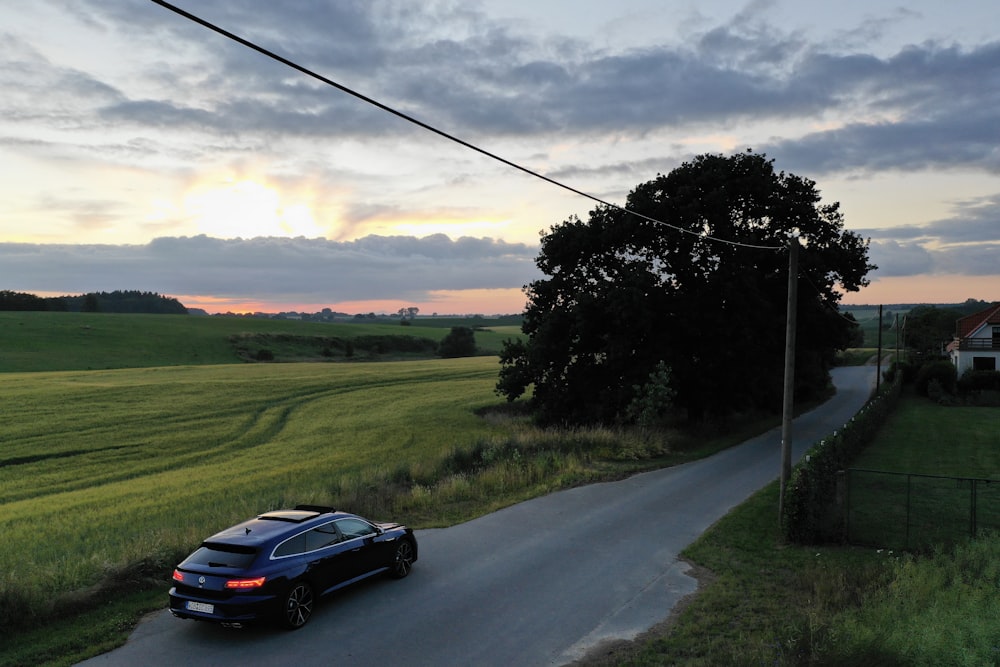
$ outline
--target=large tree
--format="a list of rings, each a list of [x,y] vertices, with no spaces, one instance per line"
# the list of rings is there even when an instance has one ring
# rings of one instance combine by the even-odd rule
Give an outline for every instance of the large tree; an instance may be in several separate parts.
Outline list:
[[[951,308],[938,308],[934,306],[917,306],[905,316],[905,343],[912,353],[912,359],[918,364],[944,356],[944,348],[956,335],[956,322],[963,316],[959,310]]]
[[[512,401],[533,386],[532,403],[542,421],[576,423],[621,421],[656,367],[668,366],[675,405],[686,409],[691,420],[747,408],[780,408],[782,391],[789,238],[797,233],[800,241],[796,392],[802,398],[825,388],[835,351],[847,346],[855,323],[838,312],[839,289],[855,291],[868,282],[868,243],[845,228],[838,203],[823,204],[813,181],[774,170],[773,161],[750,151],[729,156],[703,155],[634,189],[623,209],[601,205],[584,221],[572,217],[544,235],[536,263],[546,277],[526,286],[528,301],[522,329],[528,341],[508,341],[503,349],[497,391]]]

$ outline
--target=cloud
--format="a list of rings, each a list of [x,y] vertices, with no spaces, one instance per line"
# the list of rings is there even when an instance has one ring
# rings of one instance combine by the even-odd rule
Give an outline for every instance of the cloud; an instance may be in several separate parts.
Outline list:
[[[533,264],[537,249],[523,245],[487,239],[463,238],[452,240],[440,234],[424,238],[368,236],[351,242],[336,242],[319,239],[265,237],[247,239],[224,240],[207,237],[162,237],[144,245],[88,245],[0,243],[0,262],[8,274],[37,292],[61,292],[73,284],[77,292],[135,289],[169,294],[211,294],[222,298],[321,303],[390,299],[421,300],[434,291],[462,289],[501,289],[520,287],[541,275]]]
[[[808,43],[802,36],[751,19],[769,5],[755,2],[737,19],[691,34],[686,43],[646,45],[612,52],[561,38],[528,38],[476,11],[451,2],[391,7],[360,2],[331,3],[301,0],[291,7],[258,2],[251,13],[244,4],[226,1],[194,8],[208,18],[344,85],[470,140],[487,136],[545,137],[613,133],[635,137],[664,128],[731,126],[738,123],[811,118],[817,122],[834,113],[847,119],[834,129],[775,139],[762,148],[797,170],[813,173],[885,169],[915,170],[943,164],[1000,170],[994,128],[1000,125],[1000,89],[987,83],[1000,75],[1000,41],[967,48],[926,42],[883,58],[857,51],[842,53],[829,44]],[[0,71],[5,90],[27,90],[23,96],[1,103],[7,119],[27,121],[49,113],[59,122],[86,126],[235,137],[251,133],[272,137],[377,138],[414,132],[409,124],[160,8],[91,2],[76,12],[118,39],[133,39],[137,24],[161,39],[161,55],[136,64],[142,79],[103,81],[90,74],[54,65],[15,39],[15,56]],[[185,55],[167,62],[168,52]]]
[[[981,176],[999,173],[1000,40],[960,45],[938,38],[891,49],[875,43],[901,22],[918,20],[911,10],[865,10],[865,22],[818,41],[802,30],[782,28],[771,19],[786,6],[768,0],[748,2],[737,15],[694,21],[675,16],[679,39],[585,41],[560,35],[526,32],[463,0],[408,3],[302,0],[291,3],[181,0],[181,5],[322,75],[502,156],[528,155],[529,167],[608,200],[621,199],[630,187],[672,169],[707,145],[764,151],[782,169],[812,177],[953,170]],[[15,34],[2,33],[6,54],[0,65],[0,149],[25,165],[46,164],[45,174],[95,175],[80,186],[39,180],[23,210],[9,206],[4,215],[105,233],[136,230],[148,205],[130,206],[125,171],[141,172],[144,196],[183,191],[203,175],[260,170],[265,180],[316,187],[342,240],[400,219],[445,221],[510,218],[504,200],[516,186],[492,188],[493,171],[479,170],[481,155],[436,150],[439,138],[150,3],[32,2],[37,21]],[[494,240],[369,236],[353,241],[262,238],[232,241],[166,235],[142,246],[3,244],[0,259],[11,276],[32,276],[31,290],[145,289],[162,292],[320,300],[397,298],[457,287],[519,287],[535,278],[534,248]],[[932,272],[995,276],[1000,210],[999,196],[958,203],[952,216],[931,223],[862,230],[881,276]],[[525,198],[550,224],[569,216],[538,206],[532,190]],[[57,18],[51,38],[36,40],[29,26],[46,25],[43,18]]]
[[[937,273],[942,273],[971,276],[997,276],[1000,271],[997,267],[997,257],[1000,257],[1000,242],[989,242],[960,247],[950,247],[936,252],[937,258],[936,265],[938,269]]]
[[[879,267],[878,276],[883,277],[909,276],[936,272],[933,253],[919,243],[902,243],[892,240],[872,241],[869,251],[871,262]]]
[[[1000,255],[1000,194],[962,202],[956,205],[953,216],[925,224],[855,230],[860,236],[872,239],[870,252],[873,263],[879,266],[879,276],[904,276],[924,274],[953,274],[973,276],[994,276],[998,274],[997,259]]]
[[[388,10],[368,3],[324,3],[300,1],[293,8],[263,3],[249,12],[239,3],[218,2],[197,10],[206,17],[340,83],[450,125],[475,132],[536,134],[563,130],[592,131],[616,127],[642,132],[670,123],[730,122],[750,116],[779,118],[852,107],[877,89],[877,107],[921,116],[944,100],[953,106],[964,98],[982,99],[984,75],[996,74],[999,42],[966,51],[932,44],[911,47],[889,59],[819,50],[796,35],[752,22],[732,22],[691,36],[689,44],[648,46],[609,53],[576,42],[569,56],[546,40],[531,41],[473,11],[458,12],[451,3]],[[167,35],[170,50],[193,54],[172,65],[156,59],[147,69],[148,81],[163,81],[159,100],[130,94],[99,110],[104,118],[143,124],[216,129],[228,122],[231,129],[353,135],[382,133],[390,127],[378,113],[367,113],[362,103],[164,10],[127,10],[115,4],[91,3],[91,17],[113,25],[120,36],[132,30],[140,19]],[[121,92],[81,75],[72,92],[117,96]],[[53,71],[39,85],[66,80]],[[185,91],[183,105],[171,98],[178,89]]]

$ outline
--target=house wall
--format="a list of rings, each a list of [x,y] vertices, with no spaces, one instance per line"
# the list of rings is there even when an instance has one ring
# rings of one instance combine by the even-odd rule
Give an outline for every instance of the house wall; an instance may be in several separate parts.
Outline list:
[[[1000,349],[988,349],[965,350],[951,350],[950,355],[951,361],[955,364],[959,378],[966,371],[975,367],[975,358],[994,359],[994,368],[1000,371]],[[967,339],[975,339],[988,341],[993,339],[993,326],[984,326],[970,335]]]
[[[951,361],[955,364],[959,378],[966,371],[974,367],[974,358],[978,357],[994,359],[994,365],[995,369],[1000,370],[1000,352],[994,351],[962,351],[964,352],[953,351],[951,354]]]

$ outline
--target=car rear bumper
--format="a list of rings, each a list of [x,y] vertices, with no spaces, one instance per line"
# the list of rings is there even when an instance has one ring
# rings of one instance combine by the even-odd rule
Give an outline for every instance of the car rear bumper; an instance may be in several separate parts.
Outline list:
[[[179,593],[175,587],[169,590],[169,608],[174,617],[222,623],[243,623],[274,618],[279,610],[279,600],[272,595],[258,596],[235,596],[226,600],[221,600]],[[207,609],[206,605],[212,608]]]

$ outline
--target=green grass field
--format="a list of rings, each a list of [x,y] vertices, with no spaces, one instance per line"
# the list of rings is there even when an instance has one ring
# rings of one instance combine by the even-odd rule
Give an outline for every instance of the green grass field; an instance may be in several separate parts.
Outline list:
[[[482,412],[501,403],[492,391],[498,370],[496,357],[368,363],[235,363],[228,336],[250,330],[295,335],[333,325],[227,318],[0,313],[1,361],[7,369],[0,384],[0,529],[6,540],[0,554],[0,625],[10,632],[0,647],[0,665],[66,665],[121,643],[142,612],[163,607],[168,569],[206,534],[267,508],[301,502],[331,503],[423,526],[448,524],[556,488],[704,455],[771,426],[753,423],[740,433],[726,429],[699,451],[628,439],[618,432],[535,433],[517,416]],[[997,664],[996,639],[1000,634],[995,591],[998,538],[915,559],[873,548],[799,547],[782,543],[776,514],[777,490],[774,484],[734,510],[684,553],[702,569],[704,588],[666,632],[614,655],[606,664],[665,665]],[[867,453],[864,467],[929,463],[941,474],[967,475],[994,466],[995,446],[998,408],[977,408],[968,413],[908,397]],[[72,370],[44,371],[48,365],[84,354]],[[945,658],[961,653],[966,659],[949,664]],[[496,342],[517,333],[493,332]],[[959,437],[954,419],[970,430]]]
[[[9,369],[0,385],[0,529],[6,547],[0,551],[0,626],[19,630],[0,652],[0,664],[65,664],[119,641],[141,611],[162,606],[170,568],[206,535],[262,510],[299,503],[327,503],[418,526],[445,525],[556,488],[656,465],[651,452],[664,461],[685,460],[699,453],[682,452],[671,459],[661,442],[644,438],[632,441],[614,432],[537,433],[518,415],[480,415],[481,409],[505,405],[493,392],[498,370],[496,357],[357,363],[234,363],[227,337],[251,327],[268,332],[328,331],[325,325],[257,320],[90,314],[6,313],[0,318]],[[96,369],[44,371],[49,365],[84,366]],[[698,437],[698,447],[718,448],[728,444]],[[488,334],[496,342],[518,332]],[[85,609],[90,626],[74,616]]]
[[[363,469],[432,466],[456,447],[468,447],[499,429],[474,412],[497,401],[491,390],[498,370],[495,357],[373,364],[262,364],[164,367],[133,370],[6,374],[0,389],[0,405],[4,406],[3,444],[0,448],[0,529],[7,547],[0,552],[0,591],[30,582],[48,593],[76,589],[95,583],[106,566],[120,566],[167,551],[184,550],[205,534],[264,509],[303,502],[329,502],[341,479]]]
[[[864,335],[864,346],[873,348],[877,347],[879,336],[879,314],[877,306],[843,306],[842,310],[853,315],[858,322]],[[897,341],[896,316],[902,321],[905,315],[909,312],[909,308],[898,308],[894,309],[884,308],[882,318],[882,343],[883,349],[894,349]]]
[[[88,313],[0,312],[0,372],[86,370],[184,365],[228,364],[243,362],[231,337],[271,337],[284,336],[298,341],[299,353],[294,360],[300,361],[310,354],[314,360],[323,359],[318,353],[308,351],[310,339],[329,337],[352,339],[364,336],[410,336],[439,341],[450,331],[448,327],[430,325],[428,320],[419,320],[411,326],[385,323],[324,323],[239,317],[214,317]],[[518,326],[499,326],[496,331],[486,328],[475,332],[478,354],[497,355],[505,339],[519,337]],[[454,326],[462,326],[461,320],[454,320]]]

